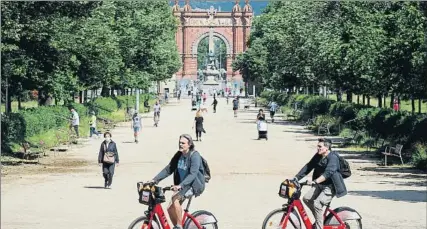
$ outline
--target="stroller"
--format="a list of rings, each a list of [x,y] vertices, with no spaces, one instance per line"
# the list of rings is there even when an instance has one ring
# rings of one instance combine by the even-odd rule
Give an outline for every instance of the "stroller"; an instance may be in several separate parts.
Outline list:
[[[197,110],[197,103],[195,99],[193,99],[192,102],[192,111],[195,110]]]
[[[258,136],[258,140],[262,139],[260,138],[266,138],[264,139],[268,140],[268,134],[267,136],[268,130],[267,122],[264,120],[260,120],[258,121],[257,122]]]

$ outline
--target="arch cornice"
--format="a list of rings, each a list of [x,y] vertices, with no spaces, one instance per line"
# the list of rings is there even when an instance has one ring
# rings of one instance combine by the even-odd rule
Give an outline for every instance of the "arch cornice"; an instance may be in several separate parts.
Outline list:
[[[191,47],[191,51],[192,57],[193,57],[197,56],[198,52],[198,48],[200,41],[207,37],[209,37],[209,33],[211,32],[204,32],[206,33],[202,33],[198,38],[194,40]],[[223,40],[226,46],[226,51],[227,57],[231,57],[232,51],[233,49],[232,44],[225,36],[220,33],[216,32],[213,32],[213,36],[215,36]]]

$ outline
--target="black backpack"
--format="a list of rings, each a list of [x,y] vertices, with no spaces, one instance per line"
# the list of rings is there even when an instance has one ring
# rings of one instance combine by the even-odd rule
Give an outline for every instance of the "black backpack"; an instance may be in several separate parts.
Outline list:
[[[205,183],[209,183],[210,179],[211,179],[211,175],[209,166],[207,161],[200,155],[201,159],[202,159],[202,163],[204,170]],[[178,151],[173,158],[171,162],[173,165],[177,166],[178,161],[180,156],[181,156],[181,153]],[[177,167],[173,167],[174,169]]]
[[[204,172],[205,182],[208,183],[209,183],[209,181],[211,178],[210,169],[208,164],[206,160],[201,156],[202,162],[204,168]]]
[[[349,163],[341,156],[337,153],[336,153],[339,159],[340,169],[339,171],[344,179],[345,179],[351,176],[351,171]]]

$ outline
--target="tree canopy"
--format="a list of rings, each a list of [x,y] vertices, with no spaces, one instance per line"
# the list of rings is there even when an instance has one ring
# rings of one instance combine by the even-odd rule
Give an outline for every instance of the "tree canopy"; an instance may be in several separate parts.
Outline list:
[[[95,2],[2,2],[1,16],[2,24],[2,64],[2,93],[9,87],[9,96],[18,96],[23,92],[29,90],[38,90],[41,105],[48,96],[52,96],[60,100],[69,98],[72,94],[83,90],[103,88],[103,91],[114,89],[136,88],[145,89],[154,81],[161,81],[169,78],[180,69],[181,62],[175,42],[175,34],[177,27],[177,22],[171,11],[167,0],[153,1],[115,2],[111,1]]]
[[[233,63],[233,70],[240,70],[247,80],[262,82],[263,86],[277,90],[305,87],[313,88],[325,85],[334,90],[361,95],[372,96],[397,95],[407,98],[427,98],[427,3],[423,2],[308,2],[272,1],[259,17],[255,18],[248,43],[249,47],[246,52],[239,55]]]

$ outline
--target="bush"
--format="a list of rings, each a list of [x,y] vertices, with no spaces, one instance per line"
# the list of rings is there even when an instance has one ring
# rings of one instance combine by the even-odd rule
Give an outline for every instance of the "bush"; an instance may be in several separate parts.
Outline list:
[[[427,146],[419,143],[415,144],[412,150],[412,162],[415,167],[419,169],[426,170],[427,170]]]
[[[303,109],[305,114],[309,116],[309,118],[312,118],[317,115],[323,115],[328,114],[329,108],[333,102],[333,101],[323,97],[317,96],[314,96],[310,97],[306,97],[304,100]]]

